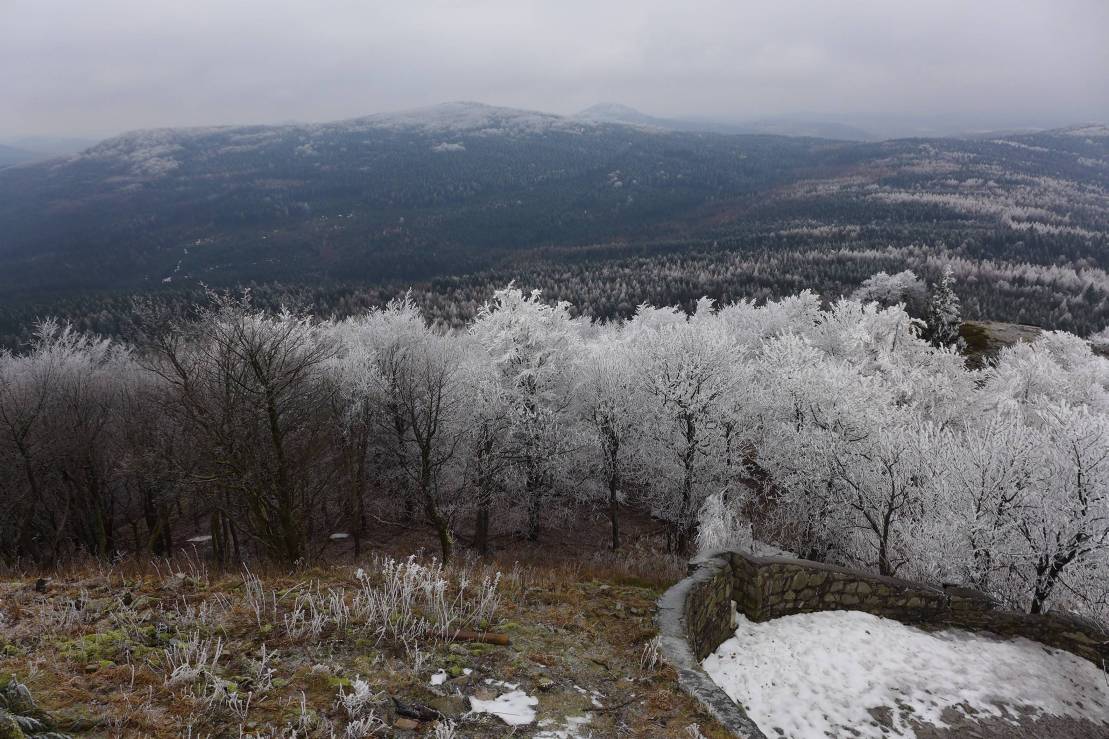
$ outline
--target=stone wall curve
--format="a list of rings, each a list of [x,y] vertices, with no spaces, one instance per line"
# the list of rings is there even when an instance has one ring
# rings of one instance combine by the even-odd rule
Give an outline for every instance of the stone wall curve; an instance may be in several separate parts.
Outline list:
[[[755,723],[705,673],[700,663],[734,632],[733,612],[737,612],[756,622],[793,614],[832,610],[858,610],[925,628],[956,628],[993,633],[1005,637],[1024,637],[1077,654],[1101,667],[1109,663],[1109,631],[1097,623],[1065,614],[1028,614],[1007,610],[982,592],[955,586],[940,587],[811,561],[777,557],[758,557],[738,552],[723,552],[690,562],[689,575],[666,592],[658,601],[656,619],[659,627],[661,655],[677,670],[680,686],[696,698],[734,735],[751,739],[766,739]]]

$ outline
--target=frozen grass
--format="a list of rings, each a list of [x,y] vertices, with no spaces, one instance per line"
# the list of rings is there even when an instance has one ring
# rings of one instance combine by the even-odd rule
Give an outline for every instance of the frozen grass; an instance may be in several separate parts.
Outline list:
[[[0,679],[14,673],[53,717],[79,716],[95,723],[94,736],[322,738],[392,735],[398,712],[391,698],[441,709],[448,720],[424,723],[416,735],[441,737],[500,737],[514,729],[494,713],[471,712],[470,696],[494,702],[515,690],[537,701],[533,723],[515,728],[520,736],[548,729],[553,737],[679,735],[695,719],[711,739],[727,737],[676,685],[672,671],[655,661],[653,603],[663,589],[683,574],[682,562],[632,548],[622,553],[583,554],[554,562],[538,553],[520,564],[462,559],[446,567],[432,559],[373,556],[341,566],[276,569],[259,564],[248,571],[222,572],[190,557],[77,564],[51,573],[8,571],[0,576]],[[511,648],[453,640],[458,629],[507,633]],[[54,577],[43,594],[33,588],[40,573]],[[604,711],[593,704],[593,691],[604,691]]]
[[[706,671],[751,717],[768,736],[783,735],[803,739],[831,736],[890,737],[889,730],[875,722],[875,712],[891,712],[893,736],[914,737],[909,719],[943,728],[945,709],[1016,722],[1020,715],[1053,715],[1109,725],[1109,684],[1104,673],[1091,663],[1076,656],[1023,639],[1004,640],[957,630],[929,632],[857,611],[834,611],[788,616],[756,625],[740,615],[737,633],[703,661]]]

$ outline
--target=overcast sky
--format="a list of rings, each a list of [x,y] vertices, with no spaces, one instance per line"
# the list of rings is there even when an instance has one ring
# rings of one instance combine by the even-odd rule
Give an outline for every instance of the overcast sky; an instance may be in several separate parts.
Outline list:
[[[438,2],[426,0],[0,0],[0,137],[21,134],[104,135],[138,127],[329,120],[463,99],[570,114],[599,101],[622,102],[654,115],[711,117],[738,120],[801,112],[841,115],[858,112],[956,116],[993,125],[1052,125],[1109,118],[1109,0],[597,0]]]

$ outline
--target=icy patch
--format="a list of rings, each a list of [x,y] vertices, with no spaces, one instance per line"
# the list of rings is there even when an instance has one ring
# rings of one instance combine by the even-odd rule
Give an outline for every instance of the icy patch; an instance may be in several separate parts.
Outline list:
[[[535,708],[538,704],[538,698],[527,695],[523,690],[513,690],[492,700],[481,700],[471,696],[469,699],[472,713],[489,713],[495,715],[510,726],[520,726],[530,724],[535,720],[536,714]]]
[[[915,737],[903,717],[909,715],[923,723],[946,727],[941,717],[945,709],[969,710],[997,718],[1017,718],[1003,707],[1025,707],[1036,715],[1047,714],[1109,724],[1109,684],[1097,666],[1077,656],[1024,639],[1000,640],[957,630],[931,633],[861,612],[841,611],[788,616],[755,625],[740,614],[737,632],[702,663],[711,678],[768,734],[801,738],[835,736],[883,737],[891,734],[875,724],[870,709],[891,708],[894,736]]]

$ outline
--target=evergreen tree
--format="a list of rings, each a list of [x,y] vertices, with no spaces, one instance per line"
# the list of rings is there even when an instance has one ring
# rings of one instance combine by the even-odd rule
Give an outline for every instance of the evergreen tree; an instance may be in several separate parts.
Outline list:
[[[962,321],[960,301],[953,288],[954,281],[952,268],[949,264],[944,270],[940,281],[934,285],[927,314],[927,334],[930,341],[937,346],[955,346],[962,348],[964,342],[960,335],[960,329]]]

